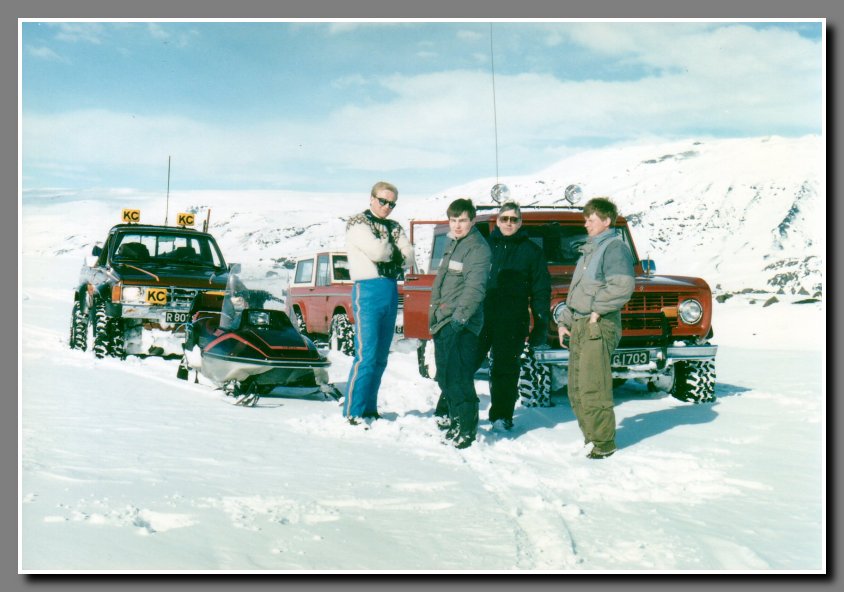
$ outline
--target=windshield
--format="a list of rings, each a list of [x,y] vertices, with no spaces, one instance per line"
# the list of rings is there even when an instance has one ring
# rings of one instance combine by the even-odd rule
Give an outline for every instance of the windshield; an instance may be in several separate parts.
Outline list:
[[[555,222],[539,224],[531,224],[527,222],[522,226],[532,241],[543,250],[548,266],[575,266],[580,256],[579,248],[585,243],[588,237],[585,227],[581,224],[562,224]],[[432,250],[430,273],[436,273],[450,238],[444,233],[434,236]],[[626,226],[614,227],[617,234],[634,253],[632,243]]]
[[[226,265],[215,242],[206,235],[182,235],[170,233],[131,232],[115,235],[116,242],[113,248],[112,262],[149,266],[162,265],[173,265],[221,268]]]
[[[282,291],[280,283],[277,279],[267,278],[265,274],[255,273],[251,274],[239,264],[234,264],[230,270],[221,311],[220,329],[235,329],[239,327],[243,313],[248,310],[271,310],[286,311],[285,300],[281,297]]]
[[[575,266],[581,254],[579,249],[588,239],[586,228],[582,225],[566,225],[553,222],[540,225],[527,225],[523,226],[533,242],[542,248],[548,265],[557,266]],[[634,252],[627,227],[623,226],[613,228],[618,237]]]

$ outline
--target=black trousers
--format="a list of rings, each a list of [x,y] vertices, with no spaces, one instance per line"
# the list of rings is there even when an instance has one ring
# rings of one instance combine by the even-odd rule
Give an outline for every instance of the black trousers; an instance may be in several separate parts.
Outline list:
[[[489,420],[493,422],[499,419],[512,420],[515,406],[519,396],[518,383],[521,367],[521,357],[529,331],[529,317],[526,306],[523,308],[502,298],[490,296],[485,304],[485,324],[479,337],[478,356],[476,363],[476,369],[480,367],[488,353],[491,352],[490,381],[491,404],[489,410]]]
[[[479,401],[474,384],[474,378],[478,348],[478,337],[470,331],[463,329],[457,330],[450,325],[445,325],[434,337],[435,355],[437,371],[436,380],[442,392],[436,411],[437,415],[448,415],[453,424],[458,424],[460,435],[474,437],[477,432]]]

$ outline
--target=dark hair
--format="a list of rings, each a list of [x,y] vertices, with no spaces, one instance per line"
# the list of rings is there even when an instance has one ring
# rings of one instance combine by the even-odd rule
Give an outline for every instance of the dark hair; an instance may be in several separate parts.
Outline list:
[[[603,220],[610,219],[610,226],[614,226],[618,215],[618,208],[609,198],[603,197],[597,197],[589,200],[585,205],[583,209],[583,216],[589,218],[593,213]]]
[[[514,201],[507,201],[500,206],[498,214],[501,214],[507,211],[514,211],[517,217],[521,220],[521,212],[520,207],[518,203]]]
[[[447,209],[447,214],[449,218],[455,218],[460,216],[461,214],[466,213],[469,219],[474,220],[476,213],[476,209],[471,200],[467,198],[459,198],[450,203]]]
[[[371,193],[371,197],[377,197],[376,194],[379,190],[385,189],[393,193],[396,199],[398,199],[398,189],[392,184],[388,182],[384,181],[379,181],[372,186]]]

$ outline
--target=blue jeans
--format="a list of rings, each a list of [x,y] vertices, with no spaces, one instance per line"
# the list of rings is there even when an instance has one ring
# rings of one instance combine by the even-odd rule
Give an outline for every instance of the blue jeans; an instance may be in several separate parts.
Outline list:
[[[395,280],[384,278],[355,281],[352,291],[352,307],[355,320],[355,355],[347,383],[347,391],[343,408],[343,416],[352,417],[371,416],[377,414],[377,396],[383,373],[386,367],[390,347],[395,330],[398,302],[397,284]]]

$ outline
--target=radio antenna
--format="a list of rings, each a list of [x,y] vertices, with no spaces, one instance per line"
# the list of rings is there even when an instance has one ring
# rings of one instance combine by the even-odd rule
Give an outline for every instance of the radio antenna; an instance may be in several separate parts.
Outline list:
[[[170,169],[171,157],[172,156],[168,155],[168,164],[167,183],[166,202],[165,215],[165,219],[164,224],[166,227],[168,222],[169,202],[169,198],[170,176]]]
[[[496,97],[495,86],[494,52],[493,45],[493,23],[490,21],[490,49],[491,63],[492,85],[493,112],[494,118],[495,148],[496,186],[499,182],[499,165],[498,142],[497,117]]]

